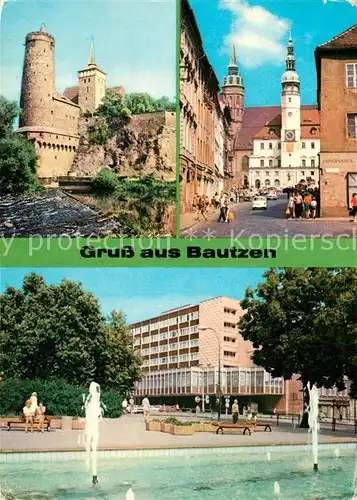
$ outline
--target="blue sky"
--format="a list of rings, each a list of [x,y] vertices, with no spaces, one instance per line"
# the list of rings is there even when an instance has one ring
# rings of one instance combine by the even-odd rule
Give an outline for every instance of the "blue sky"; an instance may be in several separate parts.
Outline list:
[[[44,277],[47,283],[59,283],[64,277],[82,283],[84,289],[95,293],[101,304],[103,311],[107,314],[115,309],[125,311],[128,322],[139,321],[173,308],[188,304],[195,304],[203,300],[218,296],[227,296],[239,299],[243,298],[245,290],[248,286],[254,286],[261,280],[264,269],[237,269],[233,268],[223,269],[190,269],[176,268],[168,269],[153,268],[132,269],[126,268],[95,268],[87,269],[69,268],[65,269],[51,268],[36,269],[16,268],[6,268],[1,270],[1,280],[0,289],[2,293],[7,286],[21,287],[24,276],[30,272],[35,271]]]
[[[171,97],[175,95],[176,42],[175,38],[176,16],[175,0],[102,0],[98,1],[84,0],[69,1],[65,0],[9,0],[3,10],[1,22],[1,72],[2,78],[0,92],[8,98],[18,100],[20,92],[25,37],[27,33],[38,30],[43,22],[56,41],[56,85],[58,91],[63,92],[65,87],[77,84],[77,71],[86,66],[88,59],[90,43],[90,36],[94,37],[97,65],[106,72],[108,86],[123,85],[128,92],[147,92],[157,97],[167,95]]]
[[[280,105],[280,79],[285,67],[286,45],[291,27],[297,61],[297,70],[300,76],[303,104],[316,104],[316,78],[314,52],[316,46],[327,41],[357,22],[357,0],[279,0],[190,0],[202,35],[205,50],[221,84],[226,73],[229,59],[229,47],[233,39],[236,46],[239,67],[244,80],[246,101],[246,106],[273,105]]]

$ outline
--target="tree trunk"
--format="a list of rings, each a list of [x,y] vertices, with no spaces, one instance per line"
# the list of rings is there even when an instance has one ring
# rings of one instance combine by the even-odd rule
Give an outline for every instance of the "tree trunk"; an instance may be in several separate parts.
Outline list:
[[[299,427],[302,428],[309,428],[308,421],[308,414],[307,409],[309,405],[309,393],[306,385],[303,385],[303,412],[301,421]]]

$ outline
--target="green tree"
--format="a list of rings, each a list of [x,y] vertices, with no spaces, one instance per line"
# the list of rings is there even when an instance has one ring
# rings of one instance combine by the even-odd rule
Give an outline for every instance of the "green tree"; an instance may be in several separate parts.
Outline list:
[[[121,344],[113,342],[115,326],[112,320],[107,321],[102,313],[96,296],[83,290],[80,284],[65,279],[58,285],[47,285],[41,277],[33,273],[26,276],[21,290],[10,287],[0,296],[0,369],[4,374],[4,379],[11,378],[35,380],[47,380],[52,378],[63,379],[73,386],[87,386],[93,379],[105,389],[113,389],[126,390],[135,383],[137,371],[132,366],[128,372],[131,361],[137,363],[129,336],[125,337],[122,333],[125,328],[128,335],[128,329],[121,324],[119,333]],[[119,362],[122,358],[121,351],[125,351],[128,356],[123,367]],[[120,386],[121,381],[125,381],[125,387]],[[128,355],[131,351],[132,357]]]
[[[156,100],[156,110],[159,111],[176,111],[176,105],[175,101],[171,100],[167,97],[166,96],[162,96],[162,97]]]
[[[22,136],[18,134],[12,133],[0,139],[0,192],[4,193],[21,194],[37,186],[36,167],[36,153],[34,145],[30,143]]]
[[[16,102],[12,102],[8,100],[3,96],[0,96],[0,139],[4,138],[13,132],[14,122],[19,114],[19,109]]]
[[[101,360],[103,364],[102,369],[105,374],[109,387],[121,387],[122,394],[126,394],[132,390],[133,386],[133,381],[139,380],[141,375],[141,362],[140,358],[134,351],[130,329],[126,326],[126,322],[124,314],[117,311],[113,311],[107,320],[104,331],[105,339],[105,349],[102,353]]]
[[[100,105],[96,110],[95,115],[102,116],[106,118],[112,118],[119,117],[124,107],[125,107],[124,98],[121,94],[117,93],[107,92],[104,97]]]
[[[346,327],[352,320],[353,315],[349,317],[347,310],[352,314],[344,296],[353,281],[357,294],[357,271],[341,269],[287,269],[281,270],[271,269],[264,274],[265,281],[259,284],[255,290],[247,289],[244,300],[240,303],[245,312],[239,324],[243,338],[252,342],[254,347],[253,358],[254,363],[263,367],[275,377],[291,378],[293,374],[298,374],[303,387],[305,403],[308,403],[308,394],[306,389],[309,382],[318,386],[344,388],[344,376],[348,375],[346,368],[347,359],[352,359],[351,350],[353,346],[350,335],[346,335]],[[300,426],[307,427],[307,416],[305,412]],[[355,326],[352,331],[356,332]]]
[[[156,100],[147,93],[133,93],[127,95],[125,100],[127,108],[131,111],[132,114],[136,114],[153,112],[157,111]]]
[[[110,130],[108,124],[105,120],[101,119],[100,121],[96,121],[90,125],[89,124],[88,131],[88,141],[92,144],[101,145],[105,144],[110,137]]]
[[[94,192],[99,193],[97,194],[108,193],[113,192],[118,185],[118,178],[116,174],[111,170],[107,168],[104,168],[97,174],[93,180],[92,184]]]

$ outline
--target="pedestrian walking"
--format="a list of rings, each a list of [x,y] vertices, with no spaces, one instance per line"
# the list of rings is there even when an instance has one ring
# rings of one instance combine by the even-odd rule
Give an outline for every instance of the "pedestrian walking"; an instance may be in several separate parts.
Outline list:
[[[299,219],[303,218],[302,217],[303,203],[303,199],[302,195],[298,192],[295,192],[294,197],[294,201],[295,217]]]
[[[125,397],[122,403],[122,409],[124,414],[128,413],[128,402],[126,398]]]
[[[239,408],[238,401],[239,400],[235,399],[233,404],[232,407],[232,416],[233,424],[235,424],[238,422],[239,416]]]
[[[227,204],[226,197],[223,195],[220,200],[220,213],[219,215],[218,222],[225,222],[226,220]]]
[[[290,195],[288,201],[288,203],[286,211],[286,215],[287,215],[289,219],[294,218],[295,216],[294,205],[295,207],[294,196],[292,195]]]
[[[134,399],[131,397],[129,400],[129,407],[128,407],[130,411],[131,414],[135,413],[134,412]]]
[[[145,397],[142,402],[143,412],[145,421],[147,420],[150,414],[150,404],[149,400],[145,395]]]
[[[351,201],[351,213],[353,216],[354,217],[353,222],[356,223],[357,223],[357,193],[353,193]]]
[[[310,217],[311,208],[312,198],[311,194],[308,192],[307,192],[304,197],[305,215],[306,219],[309,219]]]
[[[312,219],[316,219],[317,211],[317,201],[315,197],[314,196],[311,202],[311,213]]]
[[[200,216],[202,215],[203,219],[206,220],[207,220],[206,214],[207,206],[206,197],[204,196],[200,196],[198,202],[198,220],[200,220]]]

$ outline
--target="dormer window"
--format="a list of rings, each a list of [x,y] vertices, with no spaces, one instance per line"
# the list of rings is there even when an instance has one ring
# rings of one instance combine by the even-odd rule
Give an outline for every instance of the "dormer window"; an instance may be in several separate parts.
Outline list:
[[[269,135],[272,136],[276,133],[275,132],[274,129],[270,128],[269,131]]]
[[[311,135],[316,135],[317,131],[317,130],[314,126],[310,131]]]

